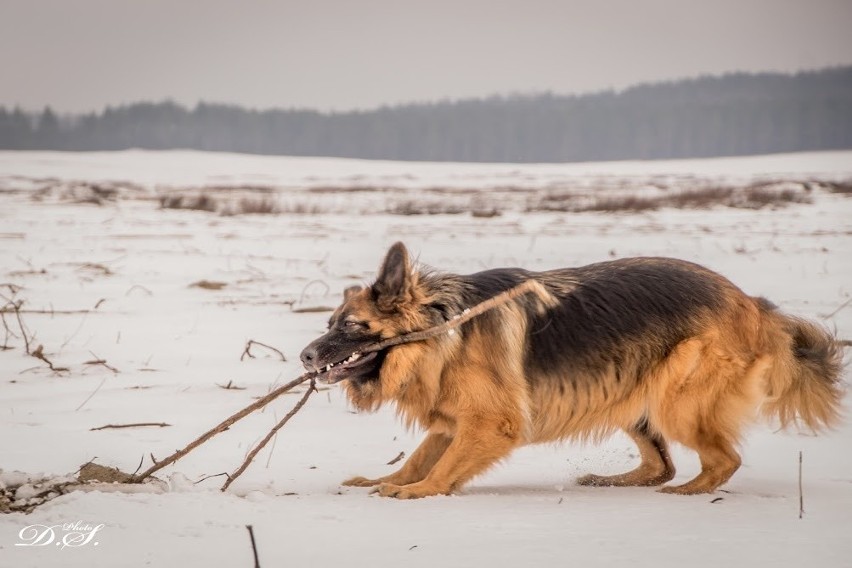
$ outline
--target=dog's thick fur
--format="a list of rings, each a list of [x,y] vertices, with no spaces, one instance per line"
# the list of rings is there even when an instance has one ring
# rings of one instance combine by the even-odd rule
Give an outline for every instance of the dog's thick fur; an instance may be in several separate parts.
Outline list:
[[[331,316],[328,332],[302,351],[306,367],[318,371],[333,363],[320,378],[342,382],[351,401],[358,409],[371,410],[392,401],[405,422],[428,430],[425,440],[397,472],[378,479],[353,478],[345,485],[376,486],[380,495],[409,498],[451,493],[522,445],[566,439],[598,439],[620,429],[626,432],[640,448],[641,464],[622,475],[581,477],[580,484],[607,486],[655,486],[670,481],[676,473],[668,451],[668,442],[678,442],[698,452],[702,473],[683,485],[662,487],[663,492],[685,494],[711,492],[727,481],[741,465],[737,447],[744,427],[758,415],[778,419],[783,427],[798,420],[815,431],[839,420],[842,391],[840,384],[841,354],[834,338],[820,326],[782,314],[766,299],[749,297],[722,276],[690,262],[663,258],[635,258],[537,273],[516,269],[496,269],[465,276],[422,270],[411,265],[406,248],[399,242],[390,249],[373,286],[347,291],[344,303]],[[438,325],[476,304],[529,279],[536,279],[553,296],[550,303],[527,295],[466,322],[455,333],[395,347],[354,361],[344,361],[354,352],[379,340]]]

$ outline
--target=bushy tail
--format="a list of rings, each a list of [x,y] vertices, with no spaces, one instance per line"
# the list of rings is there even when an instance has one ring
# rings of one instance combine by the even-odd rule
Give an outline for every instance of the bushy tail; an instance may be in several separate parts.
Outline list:
[[[841,417],[841,401],[845,392],[840,379],[843,366],[842,346],[832,334],[820,326],[805,320],[786,315],[761,305],[766,324],[764,328],[776,354],[767,378],[767,398],[761,410],[766,417],[777,417],[783,427],[801,422],[814,431],[832,427],[838,423]]]

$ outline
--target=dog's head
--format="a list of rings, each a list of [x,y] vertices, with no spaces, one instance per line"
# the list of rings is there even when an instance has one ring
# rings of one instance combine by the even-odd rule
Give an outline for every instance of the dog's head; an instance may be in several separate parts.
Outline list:
[[[346,380],[352,385],[378,380],[380,371],[388,353],[388,349],[364,354],[366,348],[388,338],[431,326],[439,322],[429,310],[424,308],[422,294],[418,287],[418,278],[410,263],[408,251],[402,243],[396,243],[389,250],[379,271],[376,281],[368,288],[350,287],[345,291],[343,304],[335,310],[328,322],[328,331],[305,348],[300,355],[306,369],[319,373],[317,379],[331,384]]]

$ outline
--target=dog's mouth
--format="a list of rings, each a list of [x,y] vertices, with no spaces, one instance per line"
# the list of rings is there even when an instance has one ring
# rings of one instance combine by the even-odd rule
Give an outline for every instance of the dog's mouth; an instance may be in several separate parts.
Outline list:
[[[360,377],[364,373],[361,371],[368,371],[374,367],[369,364],[376,360],[380,352],[372,352],[364,354],[359,352],[355,352],[346,359],[336,363],[331,363],[317,370],[318,372],[316,379],[327,384],[334,384],[344,380]]]

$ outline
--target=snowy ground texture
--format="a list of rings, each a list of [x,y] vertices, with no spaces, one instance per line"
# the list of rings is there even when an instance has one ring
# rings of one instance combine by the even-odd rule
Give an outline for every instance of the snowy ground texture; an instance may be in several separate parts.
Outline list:
[[[12,331],[0,356],[0,483],[11,484],[18,475],[68,475],[91,459],[132,473],[143,458],[163,457],[273,387],[301,374],[298,351],[324,330],[327,314],[293,309],[337,304],[344,286],[370,281],[388,245],[401,239],[428,265],[461,273],[507,265],[539,270],[636,255],[665,255],[696,261],[724,273],[749,294],[767,296],[787,311],[825,322],[846,340],[852,337],[852,198],[829,184],[852,179],[852,152],[693,161],[562,165],[423,164],[240,156],[191,152],[134,152],[81,154],[0,152],[0,294],[24,300],[22,319],[53,364],[70,370],[56,374],[26,353],[13,313],[4,315]],[[386,462],[415,448],[421,434],[404,430],[388,407],[373,415],[355,415],[335,386],[314,396],[226,494],[219,493],[222,477],[193,482],[238,467],[246,453],[299,398],[287,394],[164,471],[168,491],[156,493],[75,492],[46,503],[30,514],[0,514],[0,566],[247,566],[254,565],[246,525],[253,524],[262,566],[771,566],[852,567],[852,422],[818,437],[755,424],[742,447],[744,465],[721,493],[690,497],[657,494],[652,488],[578,488],[573,480],[584,473],[616,474],[637,464],[636,449],[621,435],[595,446],[566,444],[525,448],[456,495],[412,501],[384,499],[338,483],[353,475],[378,476],[393,470]],[[800,191],[804,202],[764,208],[663,209],[633,213],[525,212],[525,206],[545,193],[617,188],[620,194],[679,191],[721,183],[743,184],[768,180]],[[335,199],[280,215],[237,215],[161,208],[158,198],[170,191],[222,185],[231,188],[254,186],[282,201],[303,195],[333,195]],[[404,200],[469,198],[481,204],[499,194],[501,216],[369,214],[404,194]],[[31,525],[55,526],[59,540],[65,524],[104,526],[83,546],[18,546],[22,529]],[[258,350],[256,359],[239,360],[248,338],[274,345],[286,354],[287,362]],[[677,483],[699,472],[695,455],[676,447]],[[799,520],[798,451],[804,452],[804,517]],[[168,427],[90,430],[104,425],[163,421]],[[121,189],[92,200],[91,184]],[[224,284],[218,289],[190,286],[202,280]],[[87,362],[100,358],[117,371]]]

